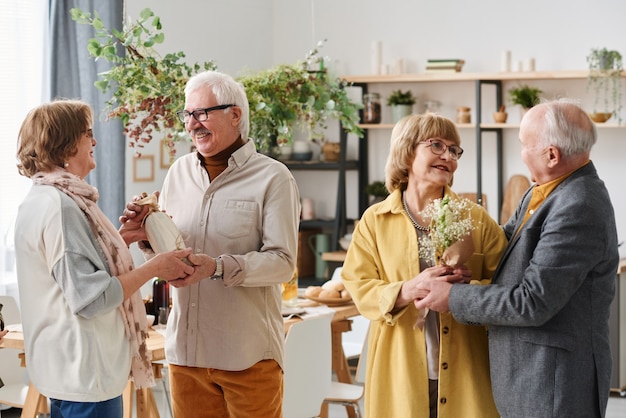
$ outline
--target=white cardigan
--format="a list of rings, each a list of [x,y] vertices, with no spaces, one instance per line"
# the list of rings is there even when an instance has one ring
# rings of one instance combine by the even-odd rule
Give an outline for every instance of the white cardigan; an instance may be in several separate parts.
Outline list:
[[[52,186],[34,185],[20,206],[15,227],[16,261],[28,373],[31,381],[42,394],[50,398],[82,402],[97,402],[111,399],[120,395],[128,382],[131,358],[129,341],[125,334],[123,319],[119,307],[124,299],[120,282],[109,274],[104,258],[83,213],[69,197]]]

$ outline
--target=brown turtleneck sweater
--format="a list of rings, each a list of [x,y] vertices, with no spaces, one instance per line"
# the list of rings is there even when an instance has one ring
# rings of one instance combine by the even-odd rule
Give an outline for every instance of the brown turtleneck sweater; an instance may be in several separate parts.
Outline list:
[[[228,167],[228,160],[233,153],[242,146],[245,144],[240,135],[237,140],[227,148],[212,157],[204,158],[198,151],[197,156],[201,163],[201,164],[209,174],[209,179],[212,181]]]

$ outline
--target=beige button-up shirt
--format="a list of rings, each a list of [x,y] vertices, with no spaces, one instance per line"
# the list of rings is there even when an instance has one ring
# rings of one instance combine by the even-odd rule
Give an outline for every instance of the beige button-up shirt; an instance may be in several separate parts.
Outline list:
[[[279,162],[257,152],[251,139],[230,157],[227,169],[211,182],[196,153],[191,153],[180,158],[169,168],[160,196],[160,207],[170,215],[182,234],[187,246],[193,248],[194,253],[204,253],[213,257],[222,256],[224,263],[224,281],[207,279],[187,287],[174,289],[172,293],[172,310],[168,321],[165,347],[168,362],[179,365],[235,371],[244,370],[264,359],[273,359],[283,366],[284,329],[281,311],[281,283],[291,279],[296,263],[297,239],[300,211],[299,194],[295,180],[286,166]]]

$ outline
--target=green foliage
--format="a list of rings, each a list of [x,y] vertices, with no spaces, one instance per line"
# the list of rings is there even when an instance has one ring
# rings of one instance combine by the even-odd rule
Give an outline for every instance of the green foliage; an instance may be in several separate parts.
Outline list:
[[[73,20],[80,24],[92,25],[96,36],[89,40],[87,46],[89,52],[96,60],[103,59],[113,64],[111,70],[100,74],[100,78],[94,85],[103,92],[113,90],[113,96],[107,103],[107,118],[117,118],[122,121],[125,133],[129,138],[129,147],[141,147],[151,141],[154,132],[163,132],[170,144],[170,149],[174,152],[173,143],[180,137],[174,133],[184,129],[175,112],[184,108],[184,86],[190,77],[203,70],[212,70],[216,68],[213,60],[202,64],[187,65],[183,60],[185,56],[184,52],[169,53],[161,57],[153,47],[157,44],[161,44],[164,40],[160,18],[147,8],[140,12],[140,16],[136,21],[124,26],[122,31],[106,28],[96,12],[92,14],[73,7],[70,12]],[[117,52],[122,47],[126,53],[120,56]]]
[[[374,181],[366,186],[365,189],[365,193],[371,196],[380,197],[386,197],[390,194],[389,193],[383,181]]]
[[[607,50],[607,48],[593,48],[586,58],[589,71],[587,81],[587,91],[592,89],[594,93],[594,99],[593,112],[595,113],[600,102],[604,103],[601,112],[614,113],[618,118],[619,123],[621,123],[621,74],[623,70],[623,63],[621,53],[615,50]]]
[[[387,99],[387,105],[391,106],[398,105],[413,105],[416,103],[416,99],[410,90],[403,92],[399,89],[393,91]]]
[[[213,61],[191,65],[185,64],[183,52],[170,53],[161,57],[153,47],[165,40],[160,19],[148,8],[142,10],[137,20],[125,26],[121,32],[104,26],[97,13],[91,14],[74,7],[71,11],[72,19],[78,23],[92,25],[96,36],[88,41],[87,50],[96,59],[104,59],[115,65],[110,71],[100,74],[100,78],[94,85],[103,92],[113,89],[113,98],[108,102],[107,117],[121,119],[131,147],[141,147],[151,141],[154,132],[164,132],[172,154],[175,152],[173,142],[181,138],[175,132],[185,129],[176,116],[176,111],[183,109],[185,104],[184,87],[190,77],[202,71],[218,69]],[[250,106],[251,137],[255,139],[260,150],[269,150],[273,145],[291,142],[294,128],[299,125],[307,130],[312,139],[321,138],[328,118],[337,118],[346,131],[362,136],[364,132],[358,127],[359,119],[358,110],[363,106],[350,101],[344,88],[349,84],[343,80],[330,77],[324,67],[324,63],[317,48],[307,54],[305,61],[290,65],[280,65],[274,68],[238,78],[246,89]],[[117,54],[119,48],[124,48],[126,53],[122,56]]]
[[[534,106],[540,102],[540,95],[543,93],[541,89],[533,87],[526,85],[521,85],[515,88],[511,88],[508,92],[510,101],[514,104],[521,105],[523,108],[528,109]]]
[[[359,120],[358,110],[363,106],[350,100],[345,89],[348,83],[344,80],[330,76],[324,66],[324,58],[319,56],[319,48],[324,45],[322,41],[307,54],[304,61],[289,65],[284,64],[267,70],[251,74],[245,74],[237,79],[245,86],[250,106],[250,136],[256,141],[258,149],[264,152],[271,152],[273,147],[293,142],[294,129],[299,128],[308,133],[310,139],[315,140],[323,138],[328,119],[338,119],[344,130],[360,137],[364,134],[358,126]]]

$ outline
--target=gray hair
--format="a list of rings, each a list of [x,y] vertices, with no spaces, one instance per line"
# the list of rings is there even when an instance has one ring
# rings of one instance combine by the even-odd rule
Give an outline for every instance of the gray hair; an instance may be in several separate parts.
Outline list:
[[[229,75],[215,71],[205,71],[190,78],[186,84],[184,92],[186,98],[192,92],[204,87],[210,87],[215,97],[218,105],[233,104],[239,107],[242,111],[242,115],[239,124],[239,131],[243,140],[246,141],[248,137],[250,128],[249,119],[249,105],[244,86]],[[229,111],[226,108],[224,112]]]
[[[542,145],[546,147],[551,145],[559,149],[563,156],[566,158],[573,156],[590,153],[591,149],[597,140],[597,130],[595,125],[588,115],[580,106],[577,101],[570,99],[560,99],[558,100],[546,102],[536,106],[542,113],[537,115],[538,120],[545,122],[538,125],[537,130]]]

